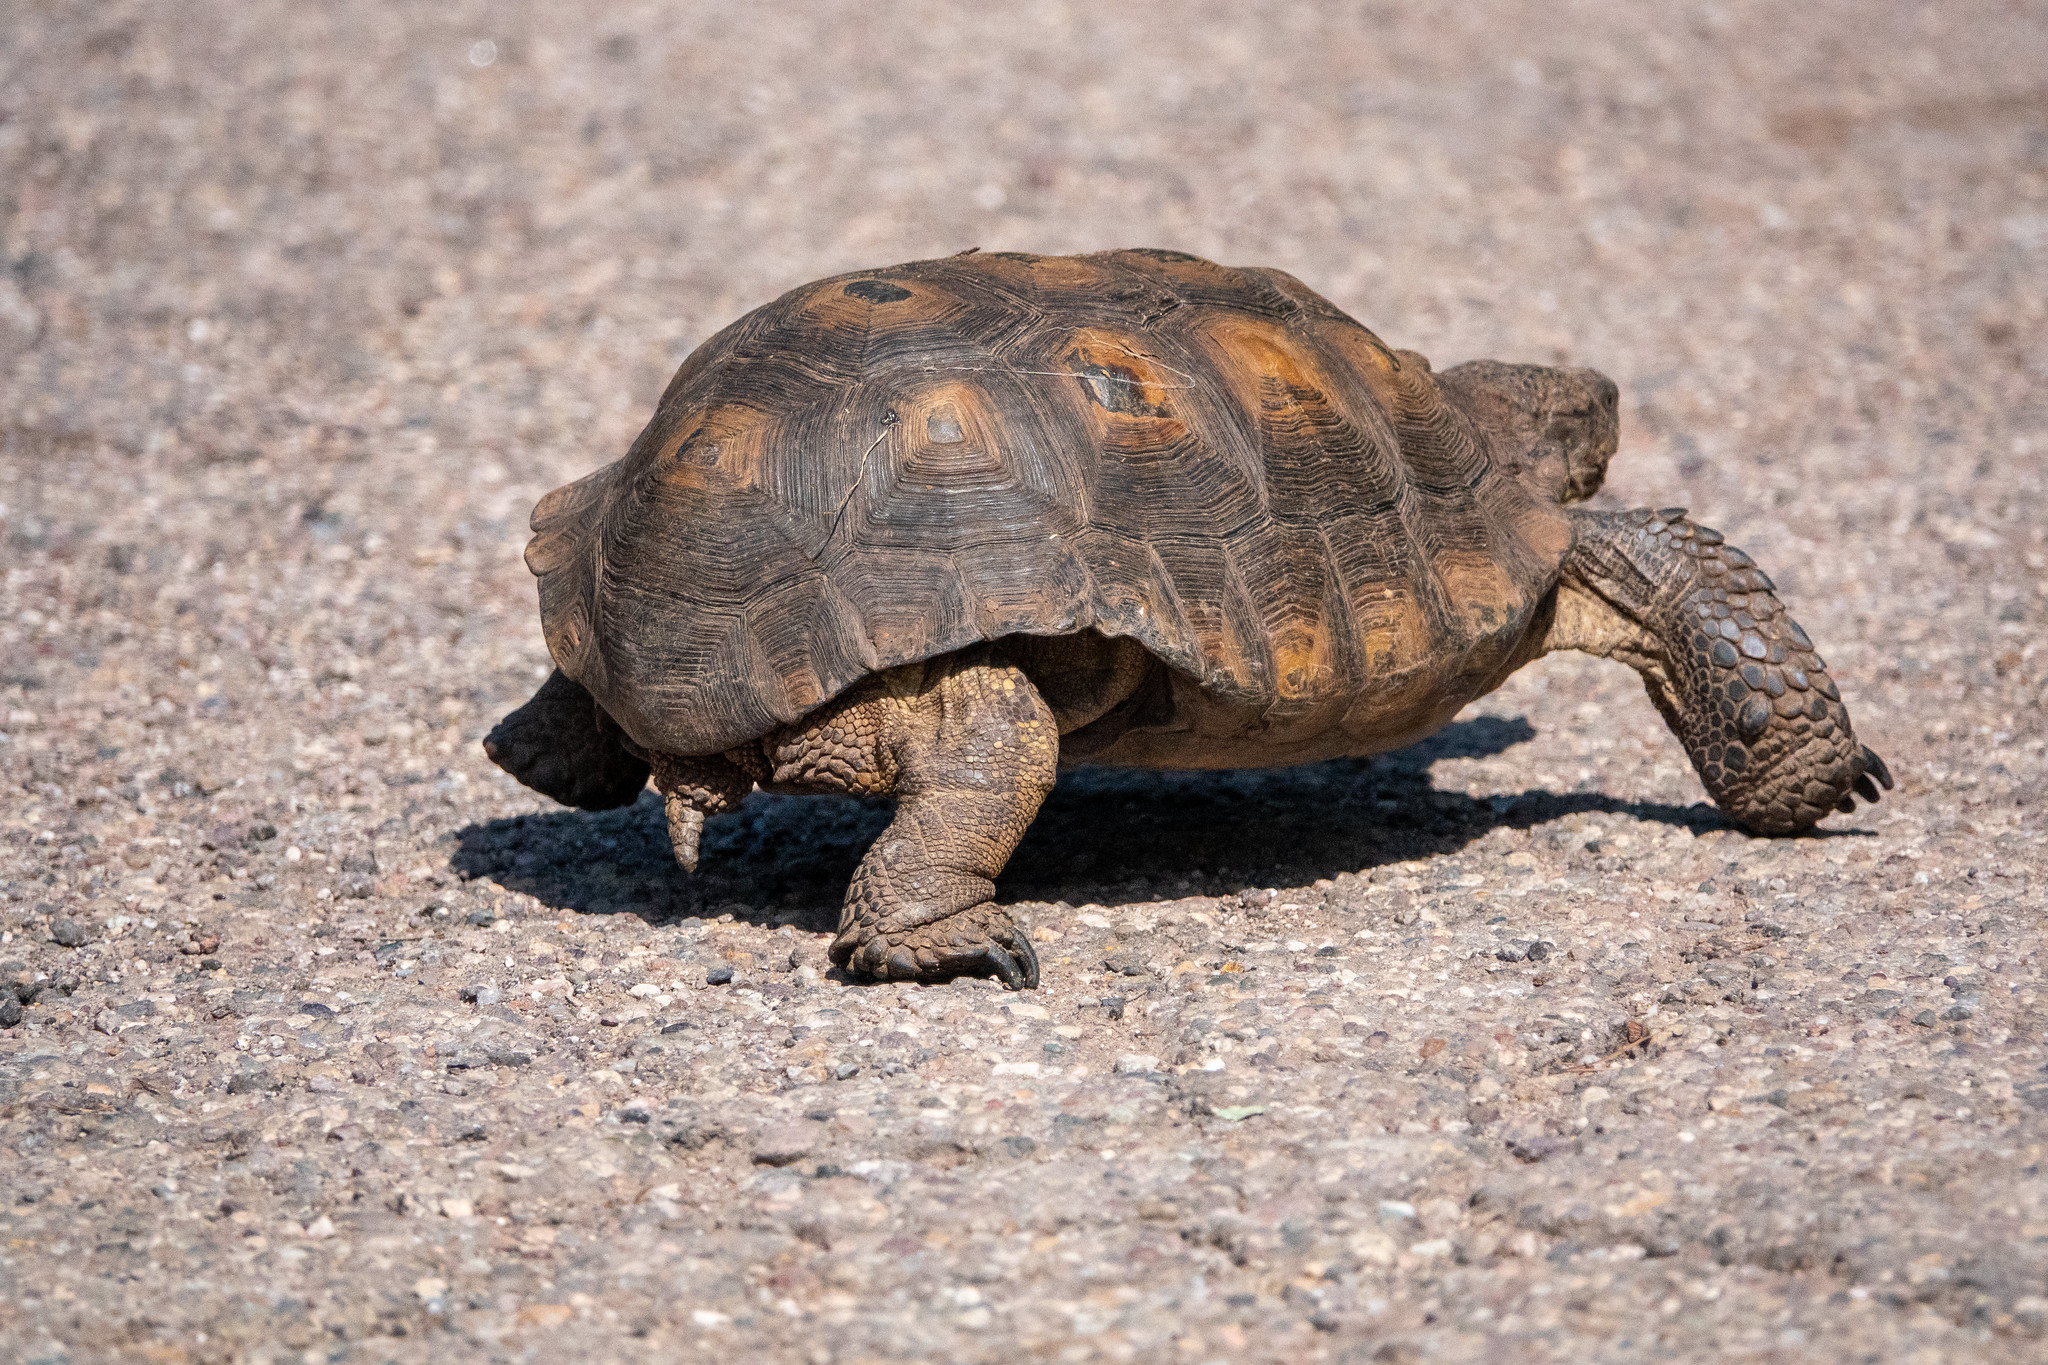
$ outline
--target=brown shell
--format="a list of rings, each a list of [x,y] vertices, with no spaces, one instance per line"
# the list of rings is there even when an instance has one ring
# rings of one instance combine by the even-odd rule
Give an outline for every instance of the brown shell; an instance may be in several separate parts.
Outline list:
[[[726,328],[686,360],[627,456],[540,501],[529,551],[550,652],[643,746],[686,755],[722,751],[797,719],[868,674],[1009,635],[1096,631],[1131,638],[1215,694],[1269,715],[1342,707],[1367,692],[1444,691],[1500,666],[1554,580],[1570,538],[1561,509],[1531,497],[1443,396],[1422,357],[1397,352],[1284,272],[1225,268],[1181,253],[1136,250],[1077,257],[971,254],[826,280],[793,291]]]

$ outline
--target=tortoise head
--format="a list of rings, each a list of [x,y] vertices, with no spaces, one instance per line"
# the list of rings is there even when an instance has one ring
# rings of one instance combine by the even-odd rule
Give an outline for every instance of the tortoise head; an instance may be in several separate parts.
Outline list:
[[[1473,361],[1440,373],[1439,384],[1484,433],[1496,458],[1511,463],[1530,492],[1564,503],[1585,499],[1598,490],[1618,441],[1618,388],[1613,382],[1594,370]]]

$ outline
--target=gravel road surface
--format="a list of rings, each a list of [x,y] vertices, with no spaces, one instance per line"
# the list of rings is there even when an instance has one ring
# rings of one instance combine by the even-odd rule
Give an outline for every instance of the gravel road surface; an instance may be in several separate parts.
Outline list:
[[[2048,1086],[2040,935],[2047,887],[2048,5],[2022,3],[1093,4],[16,3],[0,9],[0,1357],[19,1362],[918,1361],[2039,1361],[2048,1350]],[[761,795],[711,826],[699,877],[670,861],[656,800],[597,816],[556,809],[489,766],[477,741],[547,670],[522,544],[535,498],[623,452],[682,356],[741,312],[818,275],[976,247],[1061,252],[1130,244],[1286,268],[1395,342],[1449,363],[1476,356],[1598,366],[1622,386],[1624,439],[1601,505],[1682,505],[1756,555],[1819,645],[1900,789],[1811,838],[1752,839],[1719,818],[1629,671],[1562,657],[1528,668],[1425,746],[1383,759],[1250,774],[1070,774],[1003,879],[1039,943],[1045,987],[849,985],[823,959],[841,888],[885,808]]]

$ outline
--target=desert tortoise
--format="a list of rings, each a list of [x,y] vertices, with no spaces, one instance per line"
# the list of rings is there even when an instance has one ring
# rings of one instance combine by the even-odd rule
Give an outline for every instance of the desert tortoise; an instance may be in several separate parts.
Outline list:
[[[1752,831],[1791,833],[1891,783],[1882,760],[1858,743],[1826,667],[1749,558],[1677,510],[1607,513],[1568,508],[1598,489],[1617,439],[1616,386],[1595,372],[1475,361],[1436,375],[1279,270],[1228,268],[1173,251],[1131,250],[1074,257],[971,253],[808,284],[739,319],[688,357],[626,457],[542,499],[528,549],[555,674],[485,741],[490,757],[533,789],[591,810],[633,802],[650,776],[664,795],[678,861],[694,869],[704,817],[731,809],[753,789],[895,795],[896,815],[854,874],[831,956],[860,975],[904,980],[991,972],[1013,987],[1037,981],[1034,949],[991,895],[998,875],[1065,764],[1168,768],[1266,767],[1388,751],[1424,738],[1527,661],[1559,648],[1618,658],[1635,667],[1717,803]]]

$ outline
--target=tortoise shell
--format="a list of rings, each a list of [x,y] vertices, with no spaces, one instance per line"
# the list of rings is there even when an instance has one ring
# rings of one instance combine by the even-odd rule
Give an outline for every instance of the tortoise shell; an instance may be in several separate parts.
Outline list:
[[[1571,538],[1562,508],[1528,490],[1416,354],[1398,351],[1282,271],[1228,268],[1173,251],[1130,250],[1075,257],[970,254],[829,279],[797,289],[730,325],[687,358],[626,457],[541,499],[529,548],[550,653],[642,747],[684,755],[722,752],[796,720],[869,674],[1004,637],[1095,631],[1130,638],[1217,698],[1274,717],[1353,708],[1362,696],[1453,709],[1506,664],[1556,577]]]

